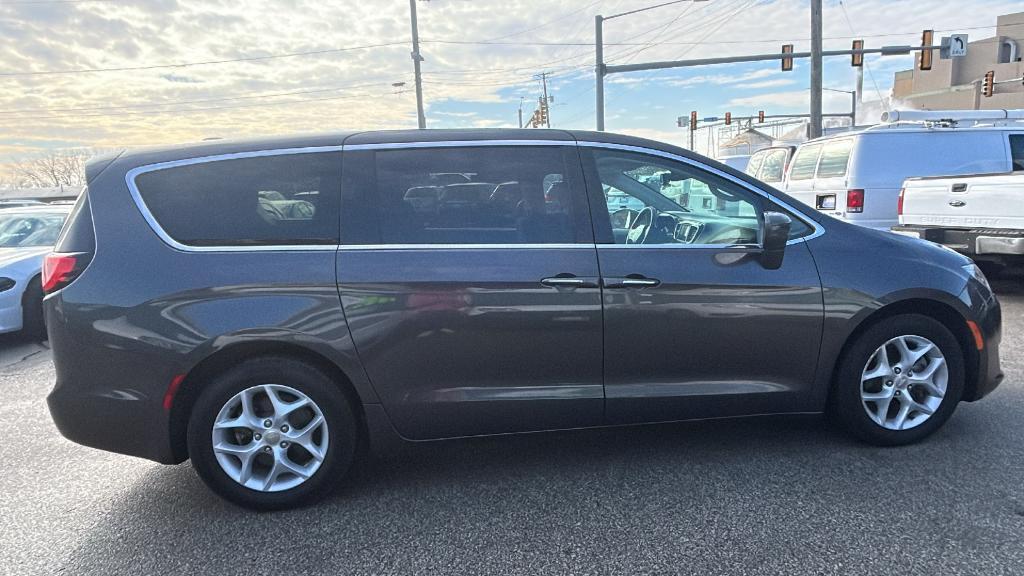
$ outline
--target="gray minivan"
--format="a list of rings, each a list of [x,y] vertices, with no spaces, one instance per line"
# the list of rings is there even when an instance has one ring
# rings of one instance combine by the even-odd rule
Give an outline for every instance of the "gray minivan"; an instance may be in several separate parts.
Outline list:
[[[255,508],[278,508],[309,501],[336,485],[364,448],[388,440],[423,441],[465,436],[750,415],[829,412],[834,420],[865,441],[891,446],[920,440],[940,427],[961,400],[978,400],[999,384],[1000,308],[982,274],[967,258],[923,241],[851,226],[824,215],[733,169],[668,144],[604,133],[546,130],[368,132],[197,144],[114,153],[88,163],[87,185],[44,268],[45,308],[57,375],[48,406],[61,434],[82,444],[171,464],[190,459],[203,481],[228,500]],[[691,201],[686,191],[700,189],[701,202]],[[623,194],[633,199],[621,215]]]

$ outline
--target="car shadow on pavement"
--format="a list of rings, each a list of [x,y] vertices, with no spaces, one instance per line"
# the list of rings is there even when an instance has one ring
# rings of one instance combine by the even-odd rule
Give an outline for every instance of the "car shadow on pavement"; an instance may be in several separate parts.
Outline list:
[[[872,506],[869,498],[878,482],[898,482],[910,469],[929,476],[933,463],[926,452],[949,454],[952,438],[984,432],[965,430],[963,424],[940,433],[908,462],[908,449],[881,450],[857,444],[830,429],[818,415],[659,425],[471,439],[415,445],[368,458],[333,497],[303,509],[260,514],[225,503],[206,489],[188,464],[171,467],[155,465],[109,506],[109,511],[66,558],[65,573],[127,574],[200,572],[212,574],[263,573],[285,570],[289,573],[376,573],[400,571],[405,556],[415,550],[429,565],[442,555],[471,567],[478,555],[539,540],[539,546],[591,547],[594,542],[577,542],[589,529],[685,520],[689,515],[747,513],[755,508],[783,511],[821,503],[837,490],[845,490]]]

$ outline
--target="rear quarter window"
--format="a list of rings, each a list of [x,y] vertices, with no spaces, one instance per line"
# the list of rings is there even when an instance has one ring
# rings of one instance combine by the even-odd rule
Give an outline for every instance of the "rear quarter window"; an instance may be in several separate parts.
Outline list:
[[[822,146],[821,144],[814,144],[799,147],[792,162],[789,176],[791,180],[805,180],[813,178]]]
[[[328,245],[338,243],[339,231],[341,153],[320,153],[288,154],[202,162],[141,173],[135,179],[136,188],[145,206],[165,233],[179,243],[194,246]]]

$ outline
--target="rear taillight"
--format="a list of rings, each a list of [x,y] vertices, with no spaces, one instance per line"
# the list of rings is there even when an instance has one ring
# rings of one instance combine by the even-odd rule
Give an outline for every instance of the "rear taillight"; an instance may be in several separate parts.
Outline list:
[[[898,200],[897,212],[899,216],[903,216],[904,203],[904,199],[905,189],[901,189],[899,193]]]
[[[81,274],[88,262],[88,254],[80,253],[51,253],[46,255],[43,262],[41,278],[43,292],[48,294],[65,287]]]
[[[864,189],[851,189],[847,191],[847,207],[846,211],[850,213],[862,213],[864,206]]]

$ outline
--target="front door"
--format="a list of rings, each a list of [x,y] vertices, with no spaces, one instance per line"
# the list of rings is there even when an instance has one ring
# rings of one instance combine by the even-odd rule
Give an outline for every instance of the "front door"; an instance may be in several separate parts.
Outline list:
[[[338,283],[347,320],[361,360],[389,418],[404,437],[419,439],[598,425],[603,421],[601,303],[596,252],[578,154],[572,145],[489,145],[483,142],[473,145],[397,148],[393,145],[345,152],[342,239],[337,262]]]
[[[809,390],[814,379],[823,322],[822,293],[816,267],[804,242],[796,241],[788,245],[781,269],[767,270],[758,257],[763,211],[785,211],[769,198],[733,177],[683,158],[598,147],[583,147],[582,151],[590,193],[604,294],[606,413],[611,423],[667,420],[809,410]],[[812,227],[793,216],[793,238],[811,234]]]

